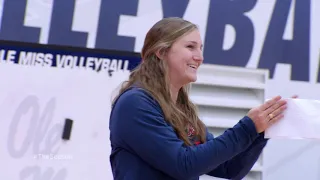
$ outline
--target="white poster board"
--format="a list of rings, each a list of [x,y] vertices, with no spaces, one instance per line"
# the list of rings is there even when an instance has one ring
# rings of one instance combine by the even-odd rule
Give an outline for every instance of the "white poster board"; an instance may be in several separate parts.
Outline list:
[[[0,160],[0,167],[6,167],[0,171],[0,180],[96,180],[103,180],[112,179],[109,157],[111,149],[109,139],[109,117],[111,105],[111,95],[118,86],[121,81],[129,76],[123,72],[116,72],[115,78],[110,77],[105,74],[86,70],[50,68],[23,66],[7,64],[0,64],[0,75],[1,79],[0,84],[1,89],[0,94]],[[69,140],[63,140],[61,137],[66,117],[74,121],[71,131],[71,136]]]
[[[286,99],[287,103],[287,107],[288,107],[284,113],[284,118],[283,118],[272,126],[266,130],[265,135],[268,138],[291,139],[313,139],[320,140],[320,100],[302,99],[292,99],[288,98],[290,99]]]

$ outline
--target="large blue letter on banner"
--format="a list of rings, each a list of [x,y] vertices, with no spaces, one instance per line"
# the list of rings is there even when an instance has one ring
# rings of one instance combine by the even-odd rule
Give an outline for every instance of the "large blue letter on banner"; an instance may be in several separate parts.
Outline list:
[[[291,76],[291,80],[309,81],[309,63],[310,19],[310,0],[295,1],[294,13],[293,40],[283,40],[283,36],[287,22],[288,17],[291,3],[291,1],[286,0],[276,1],[275,9],[273,13],[262,52],[261,57],[258,68],[265,68],[270,70],[271,79],[273,78],[274,72],[275,67],[277,63],[284,63],[292,65]]]
[[[95,46],[96,48],[116,50],[134,51],[135,38],[131,37],[124,37],[118,36],[119,17],[121,14],[137,16],[138,0],[119,0],[115,1],[111,0],[102,0],[101,2],[99,20],[99,24],[97,32],[96,44]],[[134,28],[140,28],[138,27],[131,27]]]
[[[204,49],[204,55],[206,63],[211,63],[223,65],[228,65],[245,67],[251,55],[254,41],[254,29],[253,24],[251,21],[244,13],[251,10],[256,4],[256,0],[239,0],[235,1],[229,0],[211,0],[207,26],[205,42]],[[232,25],[236,32],[236,38],[234,43],[232,47],[227,50],[223,50],[223,44],[225,28],[227,24]]]
[[[27,0],[4,0],[3,8],[2,21],[0,35],[0,39],[5,40],[20,41],[37,43],[39,42],[40,28],[30,27],[28,27],[24,26],[26,7]]]
[[[189,3],[189,0],[181,0],[177,1],[169,0],[162,0],[163,17],[165,18],[168,17],[178,17],[182,18],[184,15],[187,7]]]
[[[73,17],[75,6],[75,0],[55,0],[51,2],[53,2],[53,6],[51,22],[49,35],[48,44],[53,44],[66,45],[75,46],[86,47],[87,39],[87,33],[80,32],[76,32],[72,31]]]

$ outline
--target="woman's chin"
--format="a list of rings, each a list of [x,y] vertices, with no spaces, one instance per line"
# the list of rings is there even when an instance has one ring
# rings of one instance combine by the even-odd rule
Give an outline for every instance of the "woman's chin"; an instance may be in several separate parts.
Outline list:
[[[197,79],[197,75],[190,75],[189,77],[188,75],[188,79],[189,83],[196,82]]]

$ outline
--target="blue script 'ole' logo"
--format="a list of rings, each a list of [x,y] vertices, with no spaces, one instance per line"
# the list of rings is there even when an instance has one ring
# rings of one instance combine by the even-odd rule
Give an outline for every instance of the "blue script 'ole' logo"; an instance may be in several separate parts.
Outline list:
[[[58,153],[59,149],[57,146],[61,136],[62,128],[62,124],[57,124],[51,125],[56,106],[56,102],[55,98],[50,99],[45,106],[43,112],[40,112],[40,107],[37,96],[28,96],[21,102],[15,112],[9,128],[9,133],[7,141],[7,145],[8,151],[11,157],[16,158],[21,158],[31,149],[34,156],[54,154]],[[37,166],[28,166],[23,169],[20,173],[20,179],[24,180],[31,177],[35,180],[40,180],[44,179],[49,180],[65,180],[67,176],[67,171],[64,167],[57,172],[56,173],[54,168],[51,167],[47,168],[43,171],[39,165]],[[29,124],[27,132],[21,146],[15,146],[16,138],[18,130],[19,124],[21,122],[23,115],[31,112],[30,124]]]

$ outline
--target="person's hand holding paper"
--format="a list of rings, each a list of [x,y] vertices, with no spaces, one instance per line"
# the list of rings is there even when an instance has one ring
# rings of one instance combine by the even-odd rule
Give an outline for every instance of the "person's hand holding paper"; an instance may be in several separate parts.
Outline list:
[[[277,122],[283,118],[283,113],[286,109],[287,105],[286,104],[287,102],[279,96],[277,96],[267,101],[263,104],[255,108],[252,108],[247,114],[247,116],[251,118],[255,125],[256,129],[258,133],[264,132],[267,129],[272,125]]]
[[[320,139],[320,100],[294,99],[286,99],[287,103],[287,109],[283,112],[284,117],[279,121],[265,130],[265,138],[279,138],[300,139],[307,138]]]

